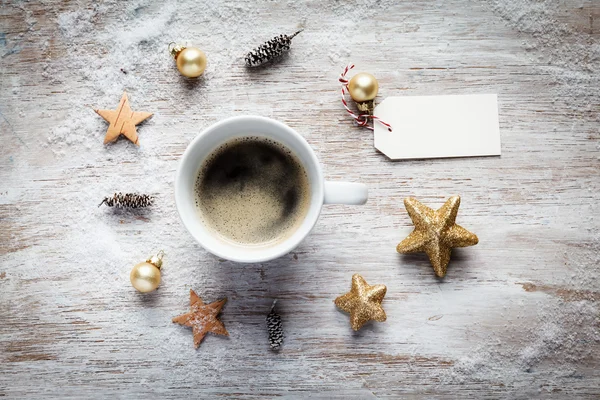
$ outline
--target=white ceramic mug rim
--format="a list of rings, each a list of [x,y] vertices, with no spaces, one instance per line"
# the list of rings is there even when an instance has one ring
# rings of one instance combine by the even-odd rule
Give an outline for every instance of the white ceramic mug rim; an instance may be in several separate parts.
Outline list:
[[[175,182],[175,199],[180,219],[188,231],[200,244],[205,249],[216,256],[236,262],[250,263],[263,262],[278,258],[290,252],[311,232],[319,217],[324,201],[324,180],[321,165],[314,151],[305,139],[293,129],[281,122],[269,118],[258,116],[234,116],[215,123],[204,130],[191,141],[182,156],[178,166]],[[255,248],[251,246],[237,246],[221,241],[203,222],[199,216],[188,218],[184,216],[190,208],[190,202],[194,202],[194,192],[182,193],[182,187],[184,179],[191,179],[195,180],[196,176],[190,177],[185,167],[190,160],[191,155],[205,139],[216,132],[226,129],[232,124],[236,124],[241,127],[254,124],[263,124],[275,127],[283,134],[288,134],[291,142],[295,142],[295,146],[290,146],[289,142],[282,143],[300,159],[308,173],[311,190],[310,206],[300,226],[287,238],[271,246]],[[255,132],[226,134],[219,143],[223,144],[237,137],[256,136]],[[196,175],[207,156],[214,150],[214,146],[206,151],[202,160],[197,161]],[[279,142],[283,141],[263,132],[264,136]]]

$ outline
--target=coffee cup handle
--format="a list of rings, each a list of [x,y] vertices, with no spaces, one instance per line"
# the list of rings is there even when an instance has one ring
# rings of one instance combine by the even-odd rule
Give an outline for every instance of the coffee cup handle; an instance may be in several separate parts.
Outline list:
[[[368,195],[368,191],[367,186],[361,183],[324,181],[324,204],[331,204],[360,205],[367,203]]]

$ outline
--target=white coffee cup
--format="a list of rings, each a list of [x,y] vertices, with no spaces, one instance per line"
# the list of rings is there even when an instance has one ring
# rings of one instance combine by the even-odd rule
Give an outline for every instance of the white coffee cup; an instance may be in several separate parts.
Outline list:
[[[357,205],[366,203],[368,195],[367,186],[359,183],[324,181],[322,170],[314,151],[303,137],[285,124],[268,118],[255,116],[240,116],[226,119],[207,128],[189,144],[180,161],[176,175],[175,188],[176,205],[183,224],[194,238],[208,251],[219,257],[233,261],[250,263],[272,260],[288,253],[296,247],[310,232],[318,219],[323,204],[340,204]],[[294,153],[303,165],[308,176],[311,192],[310,205],[303,220],[292,234],[285,239],[265,246],[236,244],[222,239],[203,222],[195,203],[195,183],[201,167],[209,155],[219,146],[234,139],[248,136],[268,138],[282,144]]]

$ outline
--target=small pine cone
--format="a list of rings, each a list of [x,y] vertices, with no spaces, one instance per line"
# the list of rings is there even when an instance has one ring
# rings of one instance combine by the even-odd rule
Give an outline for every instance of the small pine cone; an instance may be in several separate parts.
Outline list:
[[[282,344],[284,336],[281,316],[274,312],[274,308],[276,301],[275,299],[270,312],[267,316],[266,319],[270,346],[272,350],[278,350]]]
[[[143,208],[152,205],[154,201],[154,197],[149,195],[144,194],[128,193],[124,194],[120,193],[116,193],[111,197],[105,197],[99,205],[99,208],[103,203],[110,207],[125,208]]]
[[[290,49],[291,40],[303,30],[300,30],[290,36],[284,35],[277,36],[261,45],[259,47],[248,53],[245,59],[246,66],[251,67],[256,67],[273,60],[277,58]]]

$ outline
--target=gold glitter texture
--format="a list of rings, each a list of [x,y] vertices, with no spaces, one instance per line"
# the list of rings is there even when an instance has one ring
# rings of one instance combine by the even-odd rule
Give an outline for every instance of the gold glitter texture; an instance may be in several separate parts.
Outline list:
[[[367,322],[371,320],[382,322],[386,320],[386,315],[381,305],[387,289],[385,285],[377,285],[371,286],[367,284],[363,277],[355,273],[352,277],[351,291],[335,299],[335,305],[344,311],[350,313],[350,323],[353,330],[357,331]]]
[[[450,260],[451,251],[453,247],[464,247],[476,245],[478,241],[477,236],[455,223],[460,203],[460,196],[453,196],[447,200],[441,208],[436,211],[424,205],[414,198],[405,198],[404,203],[407,211],[415,226],[414,231],[397,246],[397,252],[402,253],[408,253],[425,252],[428,256],[435,272],[438,277],[444,277]]]

